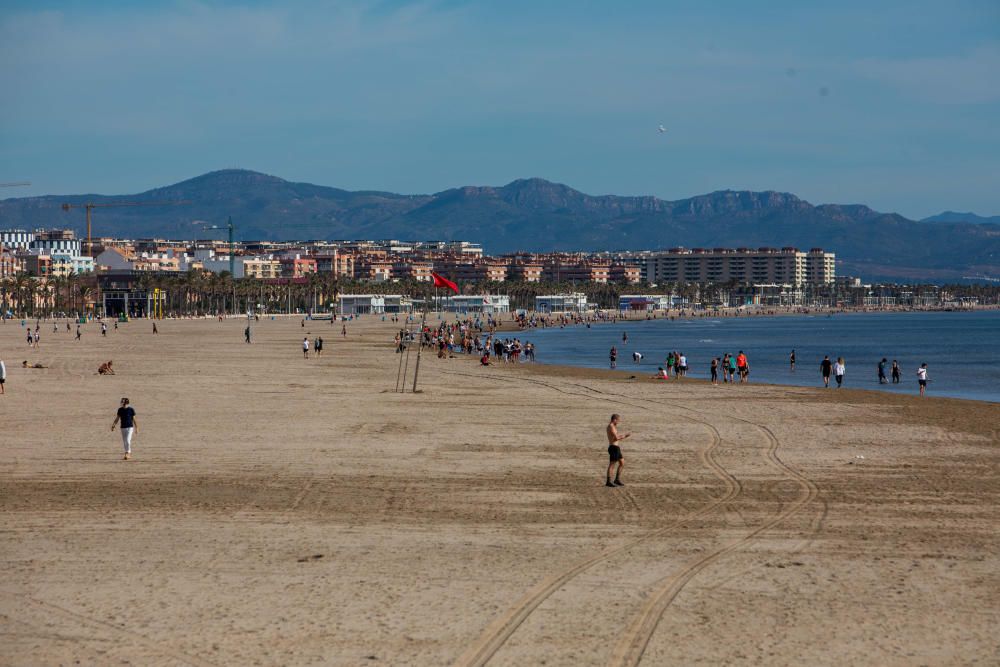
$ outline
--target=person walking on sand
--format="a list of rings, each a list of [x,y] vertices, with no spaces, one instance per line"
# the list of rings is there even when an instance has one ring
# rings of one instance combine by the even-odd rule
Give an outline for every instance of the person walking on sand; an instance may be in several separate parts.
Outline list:
[[[843,357],[839,357],[833,367],[834,374],[837,384],[837,388],[841,388],[846,370],[846,368]]]
[[[832,363],[830,360],[828,355],[826,355],[821,363],[821,370],[823,382],[825,388],[829,388],[830,377],[832,370]]]
[[[245,329],[244,334],[246,343],[249,344],[251,343],[251,327],[248,325]]]
[[[111,432],[120,424],[120,428],[124,450],[124,460],[129,460],[131,457],[131,445],[133,436],[138,430],[135,411],[129,404],[130,400],[126,397],[121,399],[121,405],[111,426]]]
[[[606,431],[608,442],[608,451],[610,459],[606,477],[606,487],[624,486],[620,478],[624,463],[623,455],[619,443],[624,440],[630,437],[632,433],[619,434],[618,429],[618,424],[620,420],[620,415],[616,414],[612,414],[608,425]],[[614,483],[611,477],[613,468],[615,471]]]
[[[5,394],[5,387],[4,387],[6,379],[6,367],[4,362],[2,358],[0,358],[0,395]]]
[[[323,339],[320,337],[316,337],[314,344],[314,350],[317,357],[322,356],[323,344]]]
[[[101,322],[101,331],[102,337],[106,337],[107,333],[107,326],[105,322]]]
[[[81,332],[80,325],[78,325],[76,331],[75,340],[77,340],[77,341],[81,340]]]
[[[304,358],[307,359],[309,358],[309,353],[310,343],[308,337],[304,337],[302,343],[302,347]]]
[[[710,368],[711,381],[712,385],[718,385],[718,371],[719,361],[718,357],[713,357],[711,361]]]
[[[152,332],[154,334],[158,334],[157,322],[156,324],[155,320],[153,323]]]
[[[927,363],[922,363],[920,367],[917,371],[919,390],[919,395],[924,397],[928,379],[927,374],[928,372]]]
[[[347,334],[346,324],[345,323],[342,327],[342,337],[345,338],[346,338]]]

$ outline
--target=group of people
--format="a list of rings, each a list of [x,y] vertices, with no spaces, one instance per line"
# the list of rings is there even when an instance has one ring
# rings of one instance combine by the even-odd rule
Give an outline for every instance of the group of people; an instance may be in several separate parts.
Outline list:
[[[843,357],[838,357],[836,361],[831,361],[827,354],[820,365],[820,370],[824,387],[829,388],[831,375],[833,376],[838,388],[843,386],[846,373],[846,365]],[[888,359],[884,357],[877,363],[877,376],[879,384],[888,384],[891,376],[891,384],[899,384],[901,380],[901,368],[897,360],[892,360],[890,369]],[[920,396],[925,395],[928,378],[928,364],[923,362],[916,372]],[[793,349],[790,359],[791,366],[794,371],[795,353]]]
[[[316,357],[322,356],[323,348],[323,341],[322,337],[316,337],[311,343],[307,335],[304,339],[303,337],[302,346],[303,355],[305,359],[309,359],[310,349],[311,347]],[[250,341],[249,327],[246,328],[245,333],[246,342],[249,343]]]

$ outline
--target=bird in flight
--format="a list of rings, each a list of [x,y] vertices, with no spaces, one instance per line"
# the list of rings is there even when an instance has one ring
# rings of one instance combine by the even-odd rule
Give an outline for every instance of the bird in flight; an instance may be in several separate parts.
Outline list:
[[[658,126],[658,132],[662,134],[662,133],[666,133],[666,129],[662,124]]]

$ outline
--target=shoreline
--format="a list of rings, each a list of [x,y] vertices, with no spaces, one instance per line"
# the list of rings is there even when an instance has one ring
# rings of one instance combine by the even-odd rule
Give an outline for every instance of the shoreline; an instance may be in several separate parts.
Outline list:
[[[737,392],[757,387],[790,391],[800,398],[807,398],[815,402],[852,403],[851,399],[879,399],[875,402],[915,407],[925,405],[930,401],[963,405],[969,404],[985,408],[995,409],[1000,424],[1000,402],[929,394],[923,398],[916,394],[906,394],[854,387],[837,389],[767,382],[751,382],[744,385],[737,383],[724,384],[720,382],[717,386],[721,391],[730,390]],[[490,369],[506,369],[560,378],[592,379],[631,384],[644,384],[677,388],[692,384],[705,389],[712,386],[709,379],[694,377],[680,379],[660,380],[647,374],[640,374],[624,369],[605,369],[535,361],[504,364],[491,362]],[[474,363],[477,368],[481,368],[475,355],[456,355],[456,359],[468,356],[466,363]],[[754,396],[744,396],[734,393],[732,397],[753,400]],[[846,397],[840,400],[837,396]]]

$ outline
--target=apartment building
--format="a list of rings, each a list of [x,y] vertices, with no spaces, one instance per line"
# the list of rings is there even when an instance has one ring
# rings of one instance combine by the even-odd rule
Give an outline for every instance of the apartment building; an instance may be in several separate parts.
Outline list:
[[[20,259],[12,252],[6,251],[1,243],[0,245],[0,279],[5,278],[12,277],[23,271],[23,265]]]
[[[297,254],[293,256],[278,257],[278,261],[281,268],[281,272],[280,276],[286,278],[298,278],[305,277],[318,272],[318,268],[316,260],[311,257],[305,257]]]
[[[534,282],[540,282],[542,278],[544,268],[542,263],[514,261],[508,264],[508,279],[513,281]]]
[[[464,261],[460,259],[434,260],[435,271],[453,280],[458,281],[476,282],[481,281],[502,282],[507,279],[508,270],[506,261],[498,260]]]
[[[272,279],[281,277],[282,268],[280,260],[261,257],[247,258],[243,261],[244,273],[245,277],[259,279]]]
[[[430,282],[432,279],[432,273],[434,269],[433,263],[429,261],[395,261],[392,266],[392,274],[396,279],[411,280],[422,282]]]
[[[546,281],[555,282],[585,282],[608,283],[610,275],[610,263],[585,261],[570,262],[557,259],[546,262],[543,271],[543,276]]]
[[[826,253],[820,248],[813,248],[807,254],[791,246],[779,249],[763,247],[755,250],[747,248],[735,248],[693,249],[675,248],[664,252],[651,254],[646,260],[646,279],[652,283],[722,283],[732,281],[751,284],[773,283],[800,286],[806,284],[828,284],[833,282],[835,257],[833,253]]]

